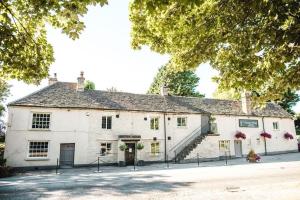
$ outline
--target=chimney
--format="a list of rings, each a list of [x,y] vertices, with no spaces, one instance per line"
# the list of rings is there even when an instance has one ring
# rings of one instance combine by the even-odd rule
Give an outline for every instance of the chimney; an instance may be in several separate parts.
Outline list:
[[[80,73],[80,77],[77,78],[78,81],[77,86],[77,91],[84,91],[84,81],[85,83],[84,73],[82,70]]]
[[[58,80],[57,79],[57,75],[58,74],[54,73],[54,77],[49,77],[48,81],[48,85],[51,85],[57,82]]]
[[[168,86],[164,85],[161,87],[161,94],[162,96],[166,96],[169,95],[169,90]]]
[[[241,96],[242,106],[242,111],[246,114],[250,114],[252,113],[251,108],[251,92],[247,91],[243,91],[245,92],[242,92]]]

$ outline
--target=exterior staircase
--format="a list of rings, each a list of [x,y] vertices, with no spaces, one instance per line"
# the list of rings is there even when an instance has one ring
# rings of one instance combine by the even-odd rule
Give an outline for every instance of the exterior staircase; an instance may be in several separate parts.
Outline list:
[[[194,149],[205,139],[207,135],[210,131],[210,125],[208,122],[204,124],[206,125],[200,127],[195,130],[181,141],[170,150],[173,151],[175,156],[174,155],[173,161],[174,159],[175,163],[185,159],[191,152]]]

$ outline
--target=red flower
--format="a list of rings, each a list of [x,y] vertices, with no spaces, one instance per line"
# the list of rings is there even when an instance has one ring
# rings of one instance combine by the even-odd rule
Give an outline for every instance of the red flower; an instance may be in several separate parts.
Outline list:
[[[235,135],[235,136],[237,139],[241,138],[242,139],[246,139],[246,135],[243,133],[239,131],[238,130],[236,134]]]
[[[272,136],[272,135],[266,132],[264,132],[259,135],[265,138],[269,138],[269,140]]]
[[[294,138],[293,135],[287,132],[284,134],[284,138],[287,139],[293,139]]]

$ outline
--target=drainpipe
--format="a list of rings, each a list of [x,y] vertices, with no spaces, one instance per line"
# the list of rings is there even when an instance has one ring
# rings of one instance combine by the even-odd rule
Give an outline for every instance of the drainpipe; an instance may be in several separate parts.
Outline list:
[[[265,155],[267,155],[267,148],[266,143],[266,139],[264,136],[264,145],[265,151]],[[265,132],[264,118],[264,117],[263,115],[262,120],[263,132]]]
[[[165,146],[164,150],[165,154],[164,155],[165,162],[167,162],[167,141],[166,126],[166,113],[163,113],[164,119],[164,142],[165,140],[164,148]]]

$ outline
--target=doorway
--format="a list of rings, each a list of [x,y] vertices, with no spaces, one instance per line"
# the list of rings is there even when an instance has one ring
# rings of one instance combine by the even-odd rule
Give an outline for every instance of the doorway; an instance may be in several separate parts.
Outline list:
[[[74,157],[75,147],[75,143],[63,143],[61,144],[60,145],[60,166],[64,168],[73,167],[74,165]]]
[[[242,157],[243,156],[242,151],[242,141],[240,140],[235,140],[234,143],[235,153],[235,157]]]
[[[135,159],[135,143],[126,143],[127,147],[128,147],[125,151],[125,159],[126,165],[134,165]]]

